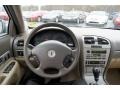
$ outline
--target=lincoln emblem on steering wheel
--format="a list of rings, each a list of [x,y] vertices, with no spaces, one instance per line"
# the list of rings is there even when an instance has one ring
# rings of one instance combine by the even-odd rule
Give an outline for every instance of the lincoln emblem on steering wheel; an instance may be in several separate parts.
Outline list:
[[[53,58],[56,56],[56,52],[53,50],[49,50],[48,53],[48,57]]]

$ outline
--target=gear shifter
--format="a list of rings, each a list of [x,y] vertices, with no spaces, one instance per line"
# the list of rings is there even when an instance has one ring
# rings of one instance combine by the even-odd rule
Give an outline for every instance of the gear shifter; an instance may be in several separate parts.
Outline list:
[[[99,81],[100,69],[95,67],[94,66],[93,71],[94,79],[97,85],[98,80]]]

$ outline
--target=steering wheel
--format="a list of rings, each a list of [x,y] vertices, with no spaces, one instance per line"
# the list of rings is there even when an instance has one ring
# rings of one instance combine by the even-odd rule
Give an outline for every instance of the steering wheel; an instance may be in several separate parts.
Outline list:
[[[28,67],[36,74],[45,78],[57,78],[62,76],[70,72],[76,65],[78,63],[79,57],[80,52],[79,43],[76,37],[70,29],[65,26],[61,24],[55,23],[47,23],[39,26],[33,30],[31,32],[28,36],[25,41],[24,49],[24,53],[25,61]],[[61,29],[59,30],[63,30],[71,35],[75,44],[75,48],[73,49],[72,49],[63,43],[59,41],[51,40],[45,41],[41,43],[34,47],[30,48],[29,43],[31,39],[37,32],[40,32],[44,29],[50,27],[55,27]]]

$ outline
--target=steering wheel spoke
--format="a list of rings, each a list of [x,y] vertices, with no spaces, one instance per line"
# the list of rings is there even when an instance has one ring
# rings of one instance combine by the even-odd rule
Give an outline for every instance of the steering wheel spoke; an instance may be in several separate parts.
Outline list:
[[[78,54],[78,51],[79,50],[76,49],[72,50],[72,56],[76,56],[74,55]]]
[[[29,44],[28,44],[26,48],[27,48],[27,52],[28,56],[31,56],[32,55],[32,51],[34,47],[33,45]]]
[[[32,49],[36,46],[31,45],[33,44],[28,44],[28,48],[31,49]]]

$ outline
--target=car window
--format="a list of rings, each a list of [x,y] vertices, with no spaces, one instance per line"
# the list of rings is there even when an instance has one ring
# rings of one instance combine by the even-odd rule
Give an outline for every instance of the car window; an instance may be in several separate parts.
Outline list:
[[[0,36],[4,35],[8,33],[8,26],[9,18],[3,6],[0,6]]]

